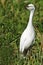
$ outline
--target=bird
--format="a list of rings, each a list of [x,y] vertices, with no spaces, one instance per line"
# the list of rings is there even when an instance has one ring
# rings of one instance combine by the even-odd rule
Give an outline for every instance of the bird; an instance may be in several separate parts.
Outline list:
[[[19,49],[21,53],[25,52],[23,51],[26,50],[32,45],[35,40],[35,32],[34,27],[32,23],[33,15],[35,10],[35,6],[32,4],[28,4],[28,6],[26,7],[30,12],[29,20],[26,28],[23,32],[20,38],[20,48]]]

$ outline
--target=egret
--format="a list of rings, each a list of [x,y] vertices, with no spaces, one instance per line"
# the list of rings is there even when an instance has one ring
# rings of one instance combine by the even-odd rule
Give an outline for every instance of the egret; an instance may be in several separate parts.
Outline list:
[[[34,28],[32,22],[32,20],[35,8],[33,4],[29,4],[26,8],[30,11],[30,15],[27,27],[26,28],[22,34],[20,40],[20,52],[23,53],[24,51],[24,50],[28,49],[31,45],[31,43],[32,45],[35,38],[35,33]]]

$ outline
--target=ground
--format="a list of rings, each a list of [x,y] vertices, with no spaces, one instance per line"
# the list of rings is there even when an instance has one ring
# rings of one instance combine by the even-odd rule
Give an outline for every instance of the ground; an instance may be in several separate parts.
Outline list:
[[[43,65],[43,0],[0,0],[0,65]],[[20,57],[19,47],[20,41],[20,37],[22,33],[26,27],[28,23],[29,13],[30,13],[26,8],[27,4],[30,4],[28,3],[33,3],[35,6],[35,11],[33,19],[33,24],[35,29],[36,35],[35,40],[35,44],[33,45],[25,59]]]

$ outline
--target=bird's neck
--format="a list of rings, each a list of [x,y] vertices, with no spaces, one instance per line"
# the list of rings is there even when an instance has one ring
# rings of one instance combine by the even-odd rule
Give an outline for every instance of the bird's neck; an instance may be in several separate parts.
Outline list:
[[[33,9],[30,13],[30,15],[29,19],[28,26],[31,25],[32,25],[32,20],[34,12],[34,11]]]

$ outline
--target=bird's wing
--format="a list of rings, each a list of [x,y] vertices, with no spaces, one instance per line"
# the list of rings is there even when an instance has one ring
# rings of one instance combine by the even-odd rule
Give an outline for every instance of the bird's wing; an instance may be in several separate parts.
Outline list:
[[[20,39],[20,51],[22,51],[24,44],[26,40],[26,38],[23,34]]]

